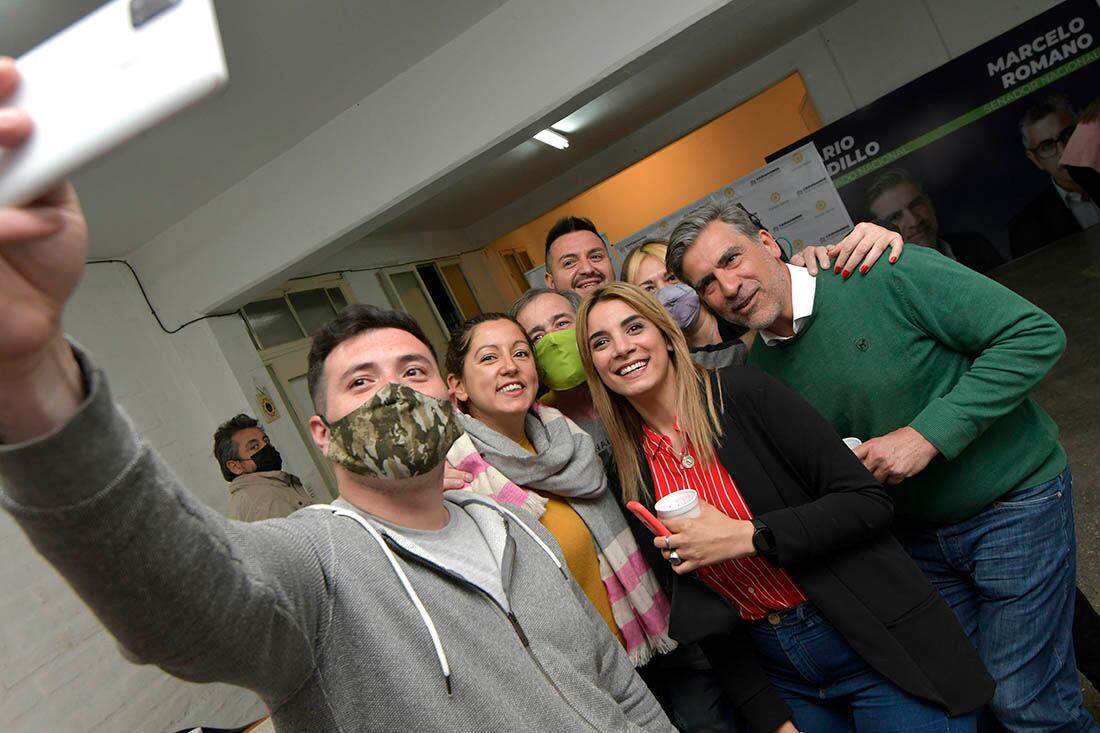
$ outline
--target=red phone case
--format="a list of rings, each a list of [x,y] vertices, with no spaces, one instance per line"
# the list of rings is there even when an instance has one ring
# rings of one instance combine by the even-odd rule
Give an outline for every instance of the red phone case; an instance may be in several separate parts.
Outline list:
[[[626,505],[631,512],[657,536],[670,536],[672,533],[644,506],[636,501],[629,501]]]

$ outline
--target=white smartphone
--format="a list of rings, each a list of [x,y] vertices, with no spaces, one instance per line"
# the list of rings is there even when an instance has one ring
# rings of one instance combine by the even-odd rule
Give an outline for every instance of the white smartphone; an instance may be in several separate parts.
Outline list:
[[[88,163],[225,86],[228,76],[212,0],[113,0],[16,60],[21,76],[20,87],[8,104],[23,108],[31,115],[34,125],[30,140],[16,151],[0,151],[0,207],[29,201]]]

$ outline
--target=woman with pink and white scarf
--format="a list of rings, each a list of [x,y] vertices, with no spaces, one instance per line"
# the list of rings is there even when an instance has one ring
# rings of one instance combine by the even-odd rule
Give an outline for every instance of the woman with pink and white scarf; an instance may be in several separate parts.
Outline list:
[[[463,412],[465,434],[453,446],[447,458],[453,466],[474,476],[468,489],[492,497],[500,503],[522,508],[537,517],[558,541],[573,576],[611,630],[623,644],[632,662],[639,667],[656,653],[670,651],[676,645],[668,636],[669,602],[637,546],[611,491],[591,437],[558,411],[537,403],[538,376],[531,344],[522,328],[505,314],[488,314],[469,320],[452,337],[446,360],[449,385]]]

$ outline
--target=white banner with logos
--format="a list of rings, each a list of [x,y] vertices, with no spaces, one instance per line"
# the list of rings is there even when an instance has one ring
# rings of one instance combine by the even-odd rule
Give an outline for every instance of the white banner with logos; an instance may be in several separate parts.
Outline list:
[[[614,244],[611,252],[620,263],[631,250],[650,239],[667,240],[677,223],[692,210],[705,203],[731,204],[738,203],[761,220],[762,225],[779,240],[789,255],[809,245],[832,244],[841,240],[853,227],[852,221],[838,193],[814,144],[808,143],[716,191],[666,216],[642,230]]]

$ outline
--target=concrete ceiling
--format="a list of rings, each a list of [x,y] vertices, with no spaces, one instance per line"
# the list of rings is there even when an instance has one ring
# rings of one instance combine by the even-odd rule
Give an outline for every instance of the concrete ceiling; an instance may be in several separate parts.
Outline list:
[[[424,230],[466,228],[519,199],[550,180],[570,170],[657,117],[697,95],[784,43],[802,34],[851,4],[855,0],[735,0],[662,45],[613,87],[554,125],[568,136],[570,147],[561,151],[530,139],[479,167],[471,166],[447,179],[447,188],[370,233],[385,236]],[[651,140],[638,147],[636,161],[674,140]],[[584,190],[581,186],[550,206],[556,205]],[[620,164],[618,168],[602,171],[605,178],[626,167]],[[511,228],[522,225],[526,220],[511,221]],[[496,227],[498,236],[509,230]],[[742,101],[730,99],[730,108]]]
[[[285,0],[216,0],[216,5],[231,81],[226,91],[132,142],[78,174],[75,179],[93,235],[92,257],[122,256],[146,242],[298,142],[325,123],[459,35],[504,3],[500,0],[312,0],[303,3]],[[94,0],[0,0],[0,25],[4,54],[17,56],[104,3]]]
[[[93,234],[92,257],[125,256],[307,137],[310,133],[469,29],[502,4],[504,0],[317,0],[308,2],[215,0],[232,82],[225,92],[134,141],[77,175],[76,180]],[[643,59],[600,85],[598,93],[561,121],[572,146],[561,152],[531,140],[455,170],[375,224],[366,223],[357,235],[386,236],[426,230],[466,229],[595,156],[615,142],[851,4],[852,0],[735,0],[645,55]],[[4,53],[18,55],[101,4],[94,0],[0,0],[0,28],[4,28]],[[673,140],[656,138],[638,145],[637,160]],[[616,168],[601,172],[605,178],[624,168],[621,159]]]

